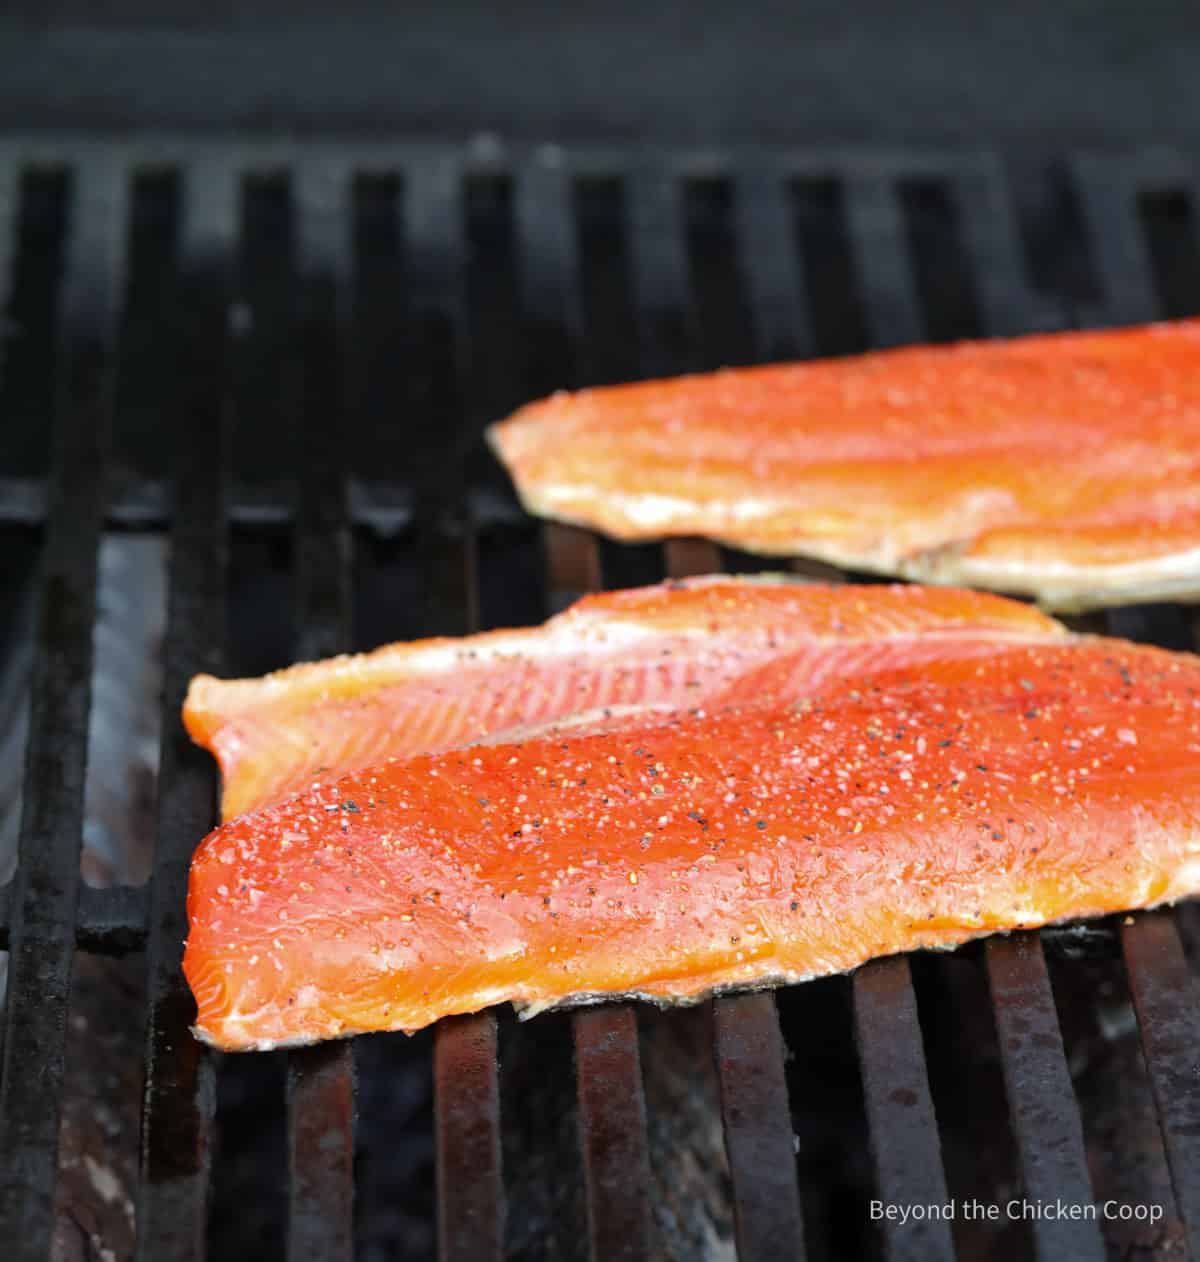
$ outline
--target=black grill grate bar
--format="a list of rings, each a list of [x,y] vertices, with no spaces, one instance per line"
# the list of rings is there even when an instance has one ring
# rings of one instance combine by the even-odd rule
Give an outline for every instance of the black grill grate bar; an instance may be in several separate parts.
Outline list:
[[[503,1203],[499,1177],[501,1164],[496,1020],[490,1012],[469,1016],[448,1018],[440,1022],[434,1032],[434,1082],[437,1116],[436,1151],[439,1191],[438,1239],[439,1257],[444,1262],[472,1259],[500,1259],[503,1251]]]
[[[943,1206],[948,1200],[941,1150],[908,960],[901,956],[868,962],[853,974],[854,1020],[879,1198],[886,1204],[900,1206]],[[949,1222],[933,1216],[903,1222],[886,1219],[882,1222],[885,1253],[890,1262],[954,1258],[955,1251]]]
[[[545,149],[524,171],[514,187],[514,210],[520,259],[520,300],[524,315],[540,327],[565,326],[572,345],[582,340],[582,316],[579,299],[576,229],[571,216],[572,185],[557,149]]]
[[[964,170],[954,184],[965,246],[978,293],[985,333],[994,337],[1011,336],[1036,329],[1058,327],[1062,321],[1054,309],[1029,287],[1016,215],[1004,169],[997,158],[983,158]]]
[[[176,330],[181,396],[170,401],[178,418],[159,787],[157,844],[151,881],[147,944],[148,1010],[136,1258],[141,1262],[168,1258],[199,1262],[204,1256],[215,1090],[213,1058],[188,1032],[196,1008],[181,971],[182,945],[187,930],[185,901],[192,850],[214,823],[215,779],[210,757],[190,743],[178,720],[190,678],[199,672],[219,673],[223,654],[226,582],[225,478],[229,393],[227,310],[231,280],[229,268],[238,215],[234,172],[226,163],[197,163],[185,173]]]
[[[856,1031],[879,1195],[891,1204],[945,1204],[946,1186],[922,1038],[907,960],[882,960],[869,964],[854,974],[853,989]],[[923,330],[898,199],[890,178],[870,174],[853,176],[847,183],[847,219],[860,288],[874,346],[887,346],[918,341]],[[885,1219],[882,1226],[889,1259],[955,1256],[949,1225],[943,1220],[901,1222]]]
[[[3,368],[8,331],[4,323],[4,304],[8,301],[14,279],[14,257],[16,245],[20,178],[21,166],[5,145],[0,144],[0,372]]]
[[[1122,949],[1137,1017],[1142,1048],[1153,1091],[1177,1205],[1185,1224],[1193,1256],[1200,1257],[1200,1014],[1174,916],[1167,912],[1125,918],[1121,928]],[[1102,281],[1102,312],[1107,322],[1120,323],[1154,318],[1161,308],[1153,289],[1150,255],[1136,215],[1137,169],[1084,155],[1072,163],[1072,173],[1079,189],[1093,254]],[[1128,627],[1120,614],[1108,614],[1105,628],[1116,635]]]
[[[345,184],[336,171],[301,167],[294,188],[297,252],[293,294],[296,313],[291,339],[296,361],[289,366],[298,386],[301,459],[298,520],[295,528],[297,660],[312,661],[346,651],[349,645],[351,542],[347,520],[343,453],[345,429],[340,420],[345,411],[342,332],[345,320],[349,268],[344,238],[346,230]]]
[[[1123,933],[1124,957],[1177,1203],[1185,1224],[1192,1256],[1200,1258],[1200,1091],[1196,1090],[1200,1067],[1200,1008],[1196,982],[1189,968],[1172,913],[1161,911],[1127,919]]]
[[[501,1257],[504,1221],[496,1020],[492,1012],[484,1012],[440,1023],[434,1034],[433,1059],[438,1246],[441,1262],[460,1262]],[[410,306],[414,321],[437,319],[449,325],[458,379],[467,378],[468,348],[465,303],[465,249],[461,166],[437,159],[410,167],[406,186],[408,249],[412,261]],[[422,562],[428,569],[442,562],[441,573],[428,573],[430,613],[438,634],[463,634],[477,629],[478,605],[474,576],[473,541],[469,534],[448,547],[422,549]],[[461,426],[466,416],[460,412],[455,421]],[[462,410],[461,391],[455,405]]]
[[[846,183],[846,208],[849,234],[857,266],[857,279],[874,348],[886,348],[921,341],[923,329],[901,211],[894,184],[890,179],[878,175],[853,173]]]
[[[355,1086],[353,1044],[341,1041],[318,1045],[289,1053],[286,1078],[286,1099],[288,1134],[288,1257],[335,1261],[354,1257],[353,1225]]]
[[[94,888],[84,884],[79,891],[76,940],[78,947],[88,952],[119,956],[142,949],[145,943],[148,887],[120,885],[106,888]]]
[[[1133,323],[1154,319],[1160,308],[1153,288],[1153,270],[1149,253],[1136,219],[1137,170],[1132,164],[1111,162],[1082,154],[1071,165],[1071,174],[1080,195],[1081,206],[1104,298],[1102,306],[1105,323]]]
[[[1081,1118],[1068,1067],[1052,991],[1039,936],[1032,933],[988,940],[984,951],[1012,1123],[1020,1157],[1023,1191],[1028,1200],[1039,1203],[1092,1204],[1093,1194],[1084,1145]],[[1097,1222],[1044,1219],[1032,1223],[1036,1255],[1045,1262],[1073,1259],[1104,1259],[1104,1245]]]
[[[120,956],[140,950],[144,945],[146,933],[147,887],[120,886],[97,888],[82,884],[79,889],[75,936],[76,946],[90,953],[111,956]],[[0,890],[0,951],[10,947],[10,915],[13,892],[13,886],[6,886]]]
[[[1141,928],[1148,920],[1139,916],[1132,931],[1123,933],[1126,957],[1157,1103],[1162,1118],[1177,1196],[1190,1225],[1196,1221],[1195,1206],[1188,1210],[1187,1191],[1200,1185],[1193,1176],[1198,1168],[1196,1155],[1189,1150],[1186,1131],[1190,1127],[1195,1094],[1189,1077],[1178,1078],[1179,1067],[1194,1067],[1184,1029],[1171,1025],[1172,1005],[1179,1007],[1179,989],[1170,990],[1177,978],[1173,970],[1181,957],[1177,935],[1170,917],[1166,917],[1167,954],[1152,948],[1152,937]],[[1115,179],[1113,167],[1089,158],[1076,164],[1075,171],[1086,174],[1084,207],[1098,246],[1098,255],[1110,298],[1111,318],[1124,320],[1139,318],[1138,295],[1150,289],[1149,274],[1133,208],[1136,181]],[[183,890],[177,873],[157,876],[152,894],[141,890],[90,891],[85,887],[80,889],[75,939],[81,944],[114,951],[128,949],[123,943],[135,944],[146,934],[145,903],[152,899],[151,915],[164,911],[163,883],[174,880],[177,893]],[[981,285],[994,284],[1000,296],[984,297],[989,332],[1006,332],[1029,326],[1029,318],[1020,319],[1020,312],[1035,309],[1032,297],[1027,308],[1022,284],[1001,284],[1018,273],[1008,272],[996,260],[1011,256],[1015,244],[998,242],[1003,233],[996,225],[1012,222],[1007,210],[980,211],[963,209],[964,233],[972,244],[975,277]],[[177,541],[193,540],[193,555],[177,550],[177,557],[193,575],[220,563],[219,546],[205,563],[196,554],[194,541],[201,532],[218,546],[224,534],[224,522],[234,515],[220,498],[220,480],[213,476],[180,496],[175,530]],[[169,1029],[178,1034],[182,1027],[178,1012],[160,1026],[164,1036],[160,1050],[165,1053],[157,1063],[159,1094],[147,1119],[148,1136],[182,1114],[192,1113],[191,1122],[185,1122],[184,1137],[190,1134],[197,1140],[197,1151],[202,1150],[206,1133],[204,1086],[206,1059],[202,1055],[188,1087],[186,1070],[180,1080],[184,1085],[182,1108],[163,1099],[161,1089],[164,1073],[171,1070],[173,1050],[168,1047],[165,1032]],[[151,1206],[148,1231],[154,1232],[155,1213],[160,1227],[165,1221],[169,1206],[179,1205],[182,1210],[175,1239],[185,1241],[183,1256],[194,1254],[199,1246],[186,1243],[188,1230],[203,1218],[191,1211],[201,1196],[206,1175],[193,1169],[176,1187],[179,1197],[173,1201],[167,1190],[152,1188],[143,1191],[143,1201]],[[656,326],[662,348],[662,371],[689,366],[689,348],[695,341],[686,334],[687,304],[662,303],[663,324]],[[162,789],[164,822],[173,804],[186,812],[199,801],[195,786],[202,781],[209,785],[205,792],[211,795],[211,774],[183,759],[183,773],[164,758]],[[858,195],[851,195],[852,221],[868,225],[870,233],[888,238],[893,232],[878,212],[878,204],[887,200],[886,189],[881,197],[879,182],[870,176],[850,180]],[[230,206],[220,193],[221,177],[214,186],[205,186],[208,181],[194,181],[189,206],[197,220],[207,225],[220,223],[221,205]],[[261,501],[267,507],[257,511],[280,514],[271,520],[298,520],[298,536],[313,519],[302,489],[298,498],[286,496]],[[181,651],[197,660],[212,652],[221,637],[219,631],[206,643],[202,634],[183,636],[178,616],[171,626],[176,660]],[[224,314],[214,305],[202,306],[195,319],[205,330],[199,340],[211,347],[222,334]],[[177,855],[183,845],[189,850],[208,825],[206,820],[183,825],[184,841],[163,846],[163,853]],[[102,290],[79,287],[67,310],[83,312],[98,311],[97,300]],[[198,418],[219,409],[216,391],[201,389],[190,404]],[[152,938],[151,953],[156,959],[168,958],[171,948],[161,924]],[[16,907],[20,897],[16,885],[0,892],[0,925],[7,925],[6,904]],[[160,485],[155,492],[160,511],[154,522],[168,521],[173,515],[166,489]],[[982,193],[977,188],[962,205],[989,205],[997,190],[985,182]],[[47,519],[45,487],[32,484],[37,498],[36,520]],[[760,283],[746,254],[747,278],[756,297],[753,305],[758,313]],[[1009,1089],[1014,1111],[1014,1123],[1020,1140],[1020,1092],[1015,1091],[1010,1080]],[[211,242],[227,249],[231,232],[218,226],[211,234]],[[155,1000],[157,1019],[163,1018],[170,995],[161,986]],[[207,450],[200,436],[194,436],[199,469],[203,469]],[[786,306],[782,298],[778,325],[774,315],[763,326],[781,329],[786,337],[782,314]],[[357,521],[369,521],[370,506],[361,511],[352,505],[348,512]],[[908,334],[899,335],[893,322],[883,336],[888,341],[907,340]],[[168,689],[167,719],[173,724],[178,708]],[[267,520],[254,517],[255,505],[248,502],[240,511],[246,514],[241,520]],[[901,273],[898,283],[902,296],[914,292]],[[547,163],[548,178],[561,179],[561,168]],[[540,251],[546,249],[540,228],[533,231]],[[654,371],[653,339],[649,339],[652,348],[646,359],[647,367]],[[893,284],[885,279],[876,288],[888,294]],[[651,248],[647,252],[656,258],[652,266],[662,267],[661,257]],[[1126,239],[1113,241],[1114,223]],[[88,212],[88,222],[103,222],[104,214],[97,217]],[[986,251],[991,261],[981,265],[977,259]],[[998,1007],[997,1021],[1002,1025],[1006,1016]],[[1069,1107],[1064,1115],[1068,1129],[1072,1111]],[[663,213],[658,220],[651,214],[651,224],[670,217]],[[192,235],[193,247],[205,234]],[[574,295],[574,282],[567,284],[567,293]],[[1145,308],[1145,315],[1154,315],[1154,305]],[[187,676],[175,671],[174,683]],[[50,519],[52,535],[56,519],[52,511]],[[1192,1011],[1190,998],[1185,1002],[1187,1014]],[[3,196],[0,188],[0,216],[3,212]],[[167,1120],[159,1126],[160,1109]],[[1155,986],[1163,987],[1155,1002]],[[165,822],[161,833],[165,840],[168,834]],[[1061,1048],[1050,1059],[1057,1063]],[[142,1256],[153,1256],[144,1245]],[[1050,1030],[1056,1032],[1056,1025],[1051,1017]],[[902,236],[895,248],[902,252]],[[411,514],[411,507],[406,505],[401,511]],[[198,502],[208,495],[207,506]],[[758,223],[757,216],[751,215],[748,220]],[[160,1234],[155,1238],[161,1242],[167,1238]],[[963,190],[975,187],[964,182]],[[855,206],[861,219],[855,220]],[[1123,192],[1111,191],[1119,185]],[[1044,963],[1039,972],[1045,977]],[[195,1122],[191,1132],[185,1128]],[[585,585],[594,584],[594,576]],[[1111,299],[1114,294],[1125,298]]]
[[[726,1145],[732,1184],[739,1262],[766,1262],[770,1260],[802,1262],[805,1251],[785,1069],[785,1053],[775,996],[767,992],[719,999],[714,1006],[715,1049]]]
[[[209,315],[217,315],[217,299],[228,299],[232,280],[226,271],[232,264],[239,227],[238,167],[219,152],[193,156],[182,169],[184,186],[181,192],[182,224],[179,232],[184,266],[193,270],[220,269],[209,278],[219,280],[222,292],[209,292],[208,296],[212,309]],[[213,330],[200,325],[200,332],[209,332],[209,343]],[[227,485],[221,497],[223,502],[228,495]],[[213,328],[224,330],[224,322]],[[222,363],[227,348],[222,346]],[[211,407],[215,400],[209,399],[206,404]]]
[[[587,1194],[591,1262],[641,1262],[652,1257],[648,1192],[650,1177],[636,1015],[629,1004],[603,1006],[576,1012],[573,1021],[580,1124]]]
[[[76,168],[63,290],[69,316],[61,323],[63,366],[57,398],[54,468],[45,548],[17,870],[14,878],[6,1025],[0,1087],[0,1231],[22,1259],[49,1255],[56,1177],[60,1102],[80,878],[79,868],[98,547],[101,526],[103,473],[111,409],[111,344],[115,327],[115,277],[120,273],[121,184],[114,170],[90,163]]]
[[[347,174],[337,164],[301,165],[294,186],[298,275],[294,299],[298,316],[291,340],[298,356],[299,425],[302,456],[295,547],[298,660],[314,660],[347,651],[349,644],[351,541],[346,516],[342,452],[345,428],[339,421],[345,410],[340,332],[344,325],[348,277]],[[289,1053],[286,1072],[288,1147],[288,1257],[299,1262],[315,1257],[332,1262],[348,1262],[353,1257],[354,1053],[351,1042],[336,1042]]]
[[[347,480],[347,519],[351,525],[366,527],[382,535],[393,535],[413,524],[415,513],[414,497],[409,487],[350,476]],[[129,477],[112,487],[106,510],[107,525],[143,530],[164,529],[171,520],[171,487],[162,479]],[[286,481],[244,483],[234,478],[227,497],[226,512],[229,523],[253,527],[292,525],[297,515],[297,498],[294,486]],[[37,525],[46,520],[47,488],[44,479],[29,477],[0,477],[0,524]],[[464,499],[472,519],[482,526],[519,524],[525,519],[510,502],[480,488],[469,488]]]
[[[679,182],[657,168],[635,171],[628,183],[628,203],[632,270],[642,373],[650,377],[663,377],[695,370],[694,348],[697,344],[684,248]]]
[[[1082,1121],[1067,1062],[1041,940],[1033,935],[989,939],[984,953],[1012,1127],[1016,1139],[1025,1194],[1032,1200],[1047,1202],[1056,1197],[1078,1204],[1090,1204],[1093,1195],[1082,1131]],[[986,333],[1001,337],[1021,329],[1021,313],[1037,309],[1026,282],[1026,270],[1006,189],[998,169],[992,165],[960,188],[959,196],[970,267],[981,293],[981,315]],[[1097,1223],[1040,1218],[1032,1224],[1036,1254],[1047,1262],[1060,1259],[1102,1259],[1105,1251]]]
[[[563,169],[560,152],[551,148],[542,153],[515,186],[514,209],[520,259],[520,301],[525,318],[543,329],[563,327],[572,352],[584,341],[576,228],[572,214],[572,179]],[[598,548],[589,545],[585,532],[570,527],[558,526],[542,531],[547,579],[547,613],[556,613],[587,591],[598,590],[602,585]],[[556,365],[559,380],[570,375],[572,365]]]
[[[301,160],[295,168],[293,187],[294,204],[297,217],[295,237],[298,262],[302,280],[322,280],[335,285],[335,314],[341,319],[348,315],[352,260],[352,182],[355,170],[348,160],[336,155],[319,160]]]
[[[738,172],[735,188],[735,208],[738,249],[753,318],[757,356],[762,363],[808,357],[813,353],[814,339],[809,316],[810,306],[800,274],[788,186],[773,169],[754,167]]]
[[[409,305],[416,319],[433,312],[453,321],[460,371],[466,368],[463,344],[465,340],[465,302],[463,197],[463,167],[451,154],[443,153],[406,168],[405,209],[409,258]]]

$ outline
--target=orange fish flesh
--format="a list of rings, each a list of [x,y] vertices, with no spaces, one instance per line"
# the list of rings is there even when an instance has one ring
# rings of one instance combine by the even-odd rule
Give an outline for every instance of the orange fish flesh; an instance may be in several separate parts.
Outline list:
[[[223,819],[300,792],[319,776],[331,777],[396,757],[435,752],[486,739],[520,739],[529,729],[577,716],[618,717],[632,707],[693,705],[733,686],[734,681],[782,652],[809,650],[796,661],[815,678],[918,660],[921,653],[945,653],[952,638],[961,654],[981,651],[980,641],[1063,634],[1057,623],[1025,606],[985,595],[910,587],[806,587],[783,576],[758,578],[711,577],[586,597],[542,627],[391,645],[371,653],[296,666],[259,679],[225,681],[202,675],[192,680],[183,713],[191,737],[216,755],[223,775]]]
[[[587,525],[624,540],[699,534],[765,554],[803,555],[853,568],[1029,594],[1051,609],[1080,609],[1155,599],[1196,599],[1200,588],[1200,319],[1100,332],[1070,333],[887,351],[838,360],[779,365],[565,393],[529,405],[488,431],[492,446],[508,468],[526,508],[539,515]]]
[[[325,781],[284,802],[240,816],[209,834],[192,863],[185,971],[198,1003],[197,1035],[226,1050],[267,1048],[384,1029],[416,1030],[444,1016],[510,1000],[526,1013],[620,995],[679,1004],[726,989],[781,984],[852,968],[872,957],[924,947],[950,947],[981,934],[1168,902],[1200,891],[1200,663],[1193,657],[1065,632],[1047,619],[1040,635],[995,634],[990,651],[966,656],[935,626],[928,637],[946,653],[921,652],[916,671],[898,645],[862,673],[814,672],[812,646],[781,651],[732,683],[739,696],[620,717],[607,725],[390,761]],[[844,630],[876,618],[872,587],[845,598]],[[795,594],[829,602],[828,589],[797,587]],[[962,600],[1005,603],[963,592]]]

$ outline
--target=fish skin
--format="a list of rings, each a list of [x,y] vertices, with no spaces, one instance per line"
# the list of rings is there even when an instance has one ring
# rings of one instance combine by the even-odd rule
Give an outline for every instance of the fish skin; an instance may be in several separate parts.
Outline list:
[[[391,645],[374,652],[292,667],[259,679],[225,681],[201,674],[190,683],[183,718],[193,739],[216,755],[223,773],[222,815],[225,819],[300,792],[321,775],[334,776],[395,757],[434,752],[482,740],[518,739],[585,712],[663,705],[693,704],[733,688],[736,680],[788,649],[811,646],[809,662],[796,659],[796,682],[881,667],[892,653],[947,652],[946,637],[960,637],[960,652],[976,652],[985,637],[1043,638],[1066,634],[1059,623],[1024,605],[983,594],[901,586],[805,586],[782,575],[751,578],[711,576],[586,597],[541,627]]]
[[[991,656],[927,661],[918,672],[898,666],[853,681],[835,680],[796,703],[786,656],[777,690],[761,677],[758,705],[654,717],[643,727],[424,755],[356,773],[219,827],[201,844],[192,866],[185,971],[198,1003],[197,1036],[225,1050],[259,1049],[384,1029],[415,1030],[444,1016],[510,1000],[525,1012],[623,994],[663,1003],[694,1002],[717,990],[779,984],[852,969],[869,958],[919,948],[949,948],[979,935],[1169,902],[1200,891],[1200,660],[1119,641],[1074,637],[999,647]]]
[[[525,507],[535,514],[589,526],[626,540],[697,534],[763,554],[803,555],[840,565],[931,582],[981,586],[1034,596],[1048,609],[1077,610],[1149,600],[1200,597],[1200,319],[1097,332],[1076,332],[876,352],[850,358],[744,369],[560,394],[528,405],[487,431],[491,446],[510,472]]]

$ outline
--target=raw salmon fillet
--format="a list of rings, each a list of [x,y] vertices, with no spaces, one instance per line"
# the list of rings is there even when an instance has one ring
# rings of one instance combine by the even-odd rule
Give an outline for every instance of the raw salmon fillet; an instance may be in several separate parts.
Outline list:
[[[185,971],[198,1003],[197,1035],[226,1050],[261,1049],[385,1029],[416,1030],[442,1017],[509,1000],[525,1012],[622,995],[665,1003],[692,1002],[721,989],[780,984],[850,969],[872,957],[923,947],[949,947],[981,934],[1171,901],[1200,891],[1200,663],[1193,657],[1063,632],[1054,622],[996,630],[1000,599],[945,592],[976,605],[984,620],[971,656],[937,622],[852,672],[814,670],[815,646],[779,649],[702,704],[628,713],[590,727],[400,759],[325,780],[297,796],[228,821],[202,842],[192,865]],[[868,623],[898,624],[896,591],[789,588],[820,608],[845,600],[837,619],[823,613],[829,653]],[[716,584],[681,588],[683,600],[712,594]],[[916,609],[933,594],[907,588]]]
[[[1195,599],[1200,586],[1200,320],[1189,320],[1105,332],[1073,333],[882,352],[834,361],[787,364],[555,395],[526,407],[488,431],[492,446],[509,469],[525,506],[536,514],[592,526],[623,540],[699,534],[767,554],[801,554],[841,565],[942,583],[960,583],[1033,595],[1049,608],[1078,609],[1156,599]]]
[[[901,587],[806,587],[779,576],[753,579],[713,577],[587,597],[542,627],[392,645],[371,653],[296,666],[260,679],[227,681],[198,675],[189,690],[183,715],[190,735],[217,757],[223,776],[222,818],[291,796],[322,776],[338,775],[395,757],[445,750],[483,739],[517,738],[555,720],[620,716],[631,707],[696,705],[783,651],[796,651],[797,668],[813,682],[832,673],[851,673],[949,651],[946,640],[955,639],[958,653],[984,652],[995,637],[1021,639],[1061,634],[1058,624],[1026,606],[975,593]]]

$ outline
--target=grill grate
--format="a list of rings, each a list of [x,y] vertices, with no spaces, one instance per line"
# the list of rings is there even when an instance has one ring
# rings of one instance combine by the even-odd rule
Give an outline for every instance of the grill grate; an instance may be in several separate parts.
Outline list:
[[[0,1095],[0,1232],[20,1259],[48,1257],[73,951],[146,954],[148,983],[138,1257],[157,1260],[205,1257],[219,1061],[186,1033],[191,1005],[179,971],[188,857],[213,820],[213,769],[181,732],[176,716],[190,675],[222,665],[232,532],[289,539],[298,658],[349,649],[361,599],[352,579],[372,541],[407,538],[412,599],[403,634],[464,632],[497,621],[532,620],[585,590],[719,568],[719,550],[693,541],[623,549],[568,528],[537,529],[523,517],[477,441],[482,425],[524,398],[559,386],[943,337],[1144,319],[1200,301],[1179,279],[1196,276],[1187,154],[1078,155],[1035,181],[1061,180],[1083,217],[1100,303],[1046,288],[1009,170],[988,154],[742,151],[731,153],[326,145],[0,138],[0,283],[11,284],[8,370],[0,386],[8,442],[0,462],[0,529],[34,525],[42,532],[43,578],[18,874],[0,893],[0,942],[11,951]],[[714,1002],[714,1045],[739,1250],[743,1262],[875,1250],[892,1259],[953,1257],[966,1240],[943,1222],[881,1222],[879,1238],[851,1238],[796,1172],[817,1169],[803,1125],[822,1087],[788,1067],[822,992],[818,986]],[[169,530],[171,558],[156,862],[147,888],[90,889],[78,878],[97,552],[103,530]],[[1021,1188],[1031,1200],[1091,1201],[1095,1193],[1053,988],[1058,932],[991,940],[975,952],[986,977]],[[884,1200],[942,1204],[958,1173],[944,1165],[918,977],[900,958],[867,965],[848,983],[875,1191]],[[589,1251],[596,1262],[653,1257],[655,1229],[636,1011],[620,1004],[572,1016]],[[1185,911],[1138,916],[1091,934],[1124,962],[1182,1231],[1200,1258],[1200,1027]],[[502,1256],[506,1228],[497,1018],[491,1013],[441,1023],[428,1047],[435,1102],[438,1248],[446,1262]],[[354,1256],[355,1048],[344,1043],[289,1054],[286,1063],[288,1257]],[[1097,1223],[1034,1221],[1025,1242],[1039,1259],[1099,1259],[1106,1249]],[[1186,614],[1173,606],[1111,614],[1110,630],[1181,646],[1194,642]],[[145,206],[148,184],[167,193],[153,249]],[[41,415],[55,379],[53,452],[47,454]],[[508,558],[499,583],[487,558]],[[168,316],[147,322],[146,301]]]

